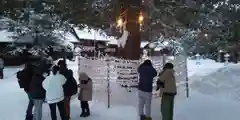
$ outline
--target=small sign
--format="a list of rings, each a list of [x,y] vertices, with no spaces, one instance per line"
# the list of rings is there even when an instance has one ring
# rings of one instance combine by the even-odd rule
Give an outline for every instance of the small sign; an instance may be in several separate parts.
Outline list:
[[[105,52],[116,52],[116,49],[114,48],[107,48],[106,47]]]

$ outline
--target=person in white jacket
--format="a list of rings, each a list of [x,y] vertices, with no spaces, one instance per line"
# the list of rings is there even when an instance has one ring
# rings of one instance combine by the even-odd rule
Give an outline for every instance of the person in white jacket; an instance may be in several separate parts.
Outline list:
[[[62,120],[67,120],[66,117],[66,113],[64,107],[64,96],[63,85],[65,84],[66,80],[66,78],[62,75],[59,72],[59,67],[55,66],[52,69],[52,74],[46,78],[43,82],[43,87],[46,91],[46,101],[49,105],[51,113],[51,116],[52,120],[57,120],[56,107],[57,106],[59,110],[60,114]]]

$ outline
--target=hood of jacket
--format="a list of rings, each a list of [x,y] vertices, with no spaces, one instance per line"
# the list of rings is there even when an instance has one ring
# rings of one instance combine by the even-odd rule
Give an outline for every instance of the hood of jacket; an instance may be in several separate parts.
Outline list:
[[[80,72],[79,76],[79,80],[89,80],[89,76],[84,72]]]

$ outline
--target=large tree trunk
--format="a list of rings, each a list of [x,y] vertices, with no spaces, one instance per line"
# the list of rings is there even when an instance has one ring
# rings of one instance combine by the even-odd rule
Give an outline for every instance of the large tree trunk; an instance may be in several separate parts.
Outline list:
[[[126,26],[127,30],[129,33],[125,46],[122,46],[125,48],[118,48],[118,56],[122,57],[123,58],[132,60],[136,60],[140,58],[140,30],[139,28],[140,26],[138,22],[138,17],[140,12],[141,0],[120,0],[120,1],[123,5],[126,12],[124,12],[125,19],[127,20],[127,24]]]

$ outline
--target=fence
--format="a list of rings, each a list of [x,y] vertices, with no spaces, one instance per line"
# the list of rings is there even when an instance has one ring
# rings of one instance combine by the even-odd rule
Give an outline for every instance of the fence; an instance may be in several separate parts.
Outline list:
[[[137,68],[143,60],[128,60],[120,59],[112,57],[107,57],[109,56],[98,58],[85,58],[78,56],[78,72],[86,72],[93,79],[94,85],[94,99],[99,101],[106,102],[108,105],[113,104],[136,105],[137,97],[137,90],[133,87],[136,87],[138,80]],[[186,57],[182,55],[172,57],[152,57],[153,66],[159,71],[161,70],[165,62],[172,62],[175,66],[177,85],[178,83],[178,95],[183,96],[188,95],[187,72],[187,64]],[[158,94],[155,91],[154,94]]]

